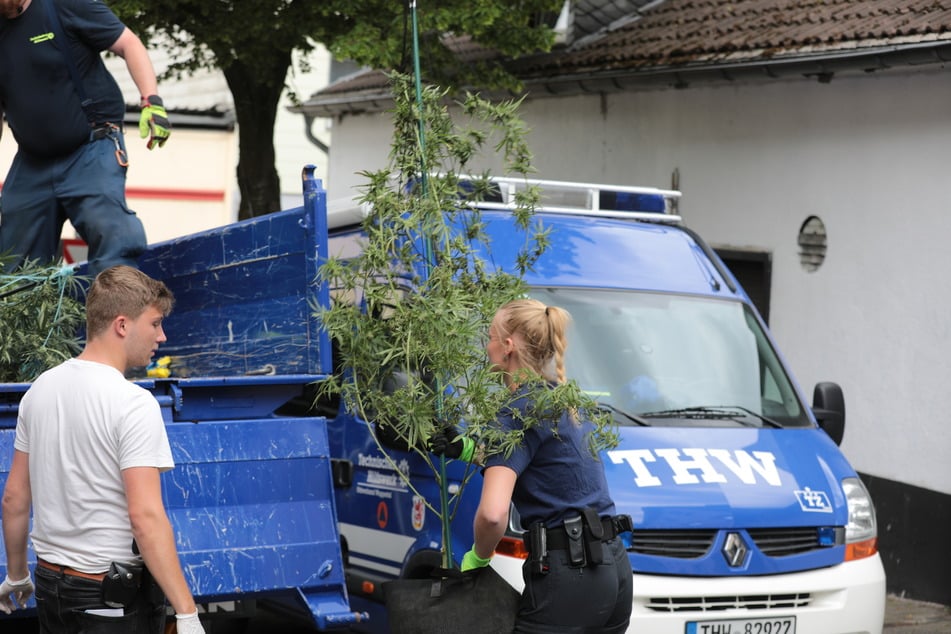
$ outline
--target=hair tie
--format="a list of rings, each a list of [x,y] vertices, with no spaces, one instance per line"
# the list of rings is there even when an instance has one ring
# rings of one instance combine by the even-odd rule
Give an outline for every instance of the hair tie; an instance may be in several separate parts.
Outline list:
[[[545,314],[547,318],[549,315],[549,308],[547,305],[545,308]]]

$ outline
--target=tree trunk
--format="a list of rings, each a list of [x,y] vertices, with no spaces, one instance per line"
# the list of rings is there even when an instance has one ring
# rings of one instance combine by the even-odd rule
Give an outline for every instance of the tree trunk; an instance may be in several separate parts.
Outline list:
[[[266,71],[254,73],[250,67],[237,60],[230,64],[223,72],[234,99],[239,139],[239,162],[237,168],[237,179],[241,197],[238,216],[241,220],[281,210],[279,177],[275,165],[274,132],[277,109],[284,86],[284,79],[291,62],[290,52],[275,51]],[[255,71],[265,66],[259,61],[254,66]]]

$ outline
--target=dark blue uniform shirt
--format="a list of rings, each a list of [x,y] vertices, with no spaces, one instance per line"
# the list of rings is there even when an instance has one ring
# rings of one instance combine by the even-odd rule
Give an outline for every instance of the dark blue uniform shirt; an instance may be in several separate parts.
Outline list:
[[[487,457],[485,467],[506,466],[514,470],[518,476],[513,493],[513,502],[520,515],[524,528],[539,520],[549,527],[560,525],[562,520],[574,516],[584,507],[592,507],[602,516],[615,515],[615,507],[609,493],[602,463],[588,448],[588,436],[594,425],[582,416],[579,423],[572,420],[567,412],[556,421],[542,421],[525,428],[523,441],[508,458],[499,453]],[[499,413],[499,423],[505,431],[523,429],[524,425],[513,410],[525,413],[531,402],[527,396],[521,396],[511,407]]]
[[[15,20],[0,19],[0,101],[21,152],[38,157],[55,157],[68,155],[89,139],[90,124],[81,106],[77,90],[68,72],[61,48],[65,43],[53,41],[45,5],[53,0],[34,0],[25,12]],[[67,49],[82,79],[87,97],[92,99],[91,112],[96,123],[122,123],[125,108],[121,91],[102,61],[100,53],[114,44],[126,28],[111,11],[99,0],[55,0],[55,4],[65,35]]]

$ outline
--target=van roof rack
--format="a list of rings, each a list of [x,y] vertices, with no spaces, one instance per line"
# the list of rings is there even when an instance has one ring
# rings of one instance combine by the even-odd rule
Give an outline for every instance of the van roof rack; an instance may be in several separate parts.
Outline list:
[[[610,185],[591,183],[492,176],[487,179],[491,184],[488,194],[475,205],[481,209],[507,210],[515,208],[517,195],[530,187],[538,187],[541,198],[535,208],[536,212],[628,219],[667,224],[681,224],[682,218],[676,213],[680,195],[680,191],[636,186]],[[328,203],[328,218],[331,228],[359,223],[369,212],[369,207],[351,198],[334,200]],[[464,187],[468,181],[481,180],[476,176],[460,176],[460,184]]]
[[[673,190],[665,190],[648,187],[611,185],[591,183],[504,177],[490,177],[489,181],[495,185],[494,192],[478,203],[478,207],[488,209],[514,209],[517,193],[533,186],[539,188],[540,200],[535,210],[542,212],[642,220],[646,221],[676,224],[681,222],[681,217],[675,213],[681,192]]]

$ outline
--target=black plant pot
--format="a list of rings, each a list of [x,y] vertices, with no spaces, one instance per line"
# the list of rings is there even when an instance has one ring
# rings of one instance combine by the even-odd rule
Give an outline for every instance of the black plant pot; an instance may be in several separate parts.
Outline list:
[[[520,599],[520,594],[489,566],[463,573],[457,570],[438,569],[428,579],[400,579],[384,583],[383,590],[391,634],[504,634],[512,631]]]

